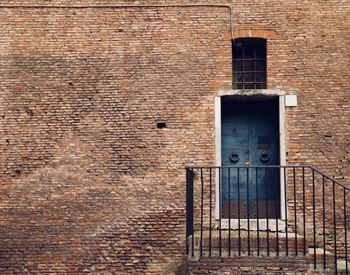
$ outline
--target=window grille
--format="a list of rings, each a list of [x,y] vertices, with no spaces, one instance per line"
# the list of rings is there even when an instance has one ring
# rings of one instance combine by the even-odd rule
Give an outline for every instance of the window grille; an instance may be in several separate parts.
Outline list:
[[[233,40],[233,85],[234,89],[266,89],[266,39],[258,38],[241,38]]]

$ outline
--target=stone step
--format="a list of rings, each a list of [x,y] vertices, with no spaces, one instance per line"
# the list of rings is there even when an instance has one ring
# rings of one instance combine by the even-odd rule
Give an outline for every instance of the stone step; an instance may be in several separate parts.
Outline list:
[[[243,256],[233,256],[229,258],[215,257],[216,256],[209,258],[201,258],[200,260],[192,259],[188,259],[188,274],[296,274],[315,274],[311,272],[307,273],[313,268],[310,265],[310,260],[304,257],[269,257],[253,256],[249,257]]]
[[[308,247],[308,243],[305,239],[305,247],[304,244],[304,238],[297,234],[290,232],[286,234],[281,232],[253,231],[247,232],[249,231],[241,230],[239,238],[239,232],[235,230],[227,231],[229,230],[222,230],[221,233],[217,230],[213,230],[211,233],[211,247],[212,251],[218,251],[221,245],[222,251],[228,251],[229,245],[229,235],[230,233],[231,244],[231,251],[235,252],[239,250],[239,243],[242,253],[248,253],[248,245],[252,253],[257,253],[259,245],[260,252],[267,252],[268,247],[271,253],[276,252],[278,247],[279,252],[287,252],[287,244],[288,246],[288,253],[300,254],[304,252],[304,246],[306,252]],[[202,236],[202,252],[209,252],[210,232],[206,231],[203,231]],[[194,235],[194,250],[199,252],[201,243],[201,232],[196,231]],[[192,247],[192,239],[191,235],[187,240],[191,251]],[[278,246],[277,243],[277,237],[278,239]]]
[[[192,257],[192,240],[190,235],[187,241],[189,248],[189,259],[194,260],[198,260],[213,257],[225,258],[238,257],[260,257],[277,258],[281,257],[288,258],[305,258],[314,268],[314,259],[316,256],[316,266],[317,270],[323,270],[323,266],[324,254],[326,259],[326,272],[322,274],[328,274],[329,270],[334,270],[334,254],[319,247],[313,248],[313,242],[309,242],[300,235],[293,232],[272,232],[263,230],[259,231],[249,231],[249,239],[247,230],[222,230],[212,229],[211,232],[207,229],[202,232],[202,255],[200,255],[200,249],[201,231],[196,231],[194,235],[194,248]],[[339,274],[346,274],[346,261],[343,259],[337,259],[337,265]],[[209,255],[209,248],[210,232],[211,234],[211,255]],[[239,252],[239,232],[240,234],[240,245],[241,249]],[[248,239],[250,242],[250,251],[248,251]],[[229,252],[229,233],[231,240]],[[277,236],[278,238],[278,254],[277,251]],[[288,239],[288,254],[287,251],[287,237]],[[259,253],[258,250],[258,238],[259,240]],[[269,252],[266,245],[269,244]],[[348,270],[350,267],[350,263],[348,263]],[[220,243],[220,234],[221,236],[221,246]],[[306,253],[304,254],[304,247]]]
[[[325,252],[323,248],[318,248],[314,249],[312,246],[312,248],[308,248],[308,254],[312,257],[314,257],[316,254],[316,259],[318,260],[322,260],[323,258],[323,256],[325,253],[326,257],[333,257],[333,254],[329,253],[331,252],[326,251]]]
[[[337,262],[337,268],[338,274],[350,274],[350,264],[349,260],[347,263],[344,259],[338,259]],[[349,273],[346,273],[347,272]]]
[[[331,253],[326,251],[326,267],[324,270],[323,258],[324,250],[320,248],[316,248],[316,269],[314,263],[314,248],[308,248],[305,257],[302,252],[297,255],[290,253],[287,256],[285,252],[281,252],[277,255],[276,251],[272,251],[268,254],[262,250],[258,256],[257,251],[253,251],[248,255],[247,251],[242,251],[240,255],[238,251],[232,250],[230,256],[227,250],[222,250],[221,255],[220,255],[218,250],[213,250],[211,256],[209,257],[207,250],[201,257],[198,250],[194,251],[194,256],[189,255],[188,260],[192,265],[197,266],[196,262],[206,263],[215,262],[223,262],[232,261],[232,259],[245,259],[239,261],[237,265],[241,266],[241,262],[247,263],[251,261],[251,265],[248,269],[248,265],[244,270],[259,270],[260,264],[253,259],[257,259],[268,262],[274,259],[280,261],[282,258],[287,267],[292,267],[295,263],[300,269],[301,265],[308,267],[310,274],[334,274],[334,258]],[[350,271],[350,262],[348,262],[348,270],[346,267],[346,261],[343,259],[337,259],[337,274],[349,274],[345,272]],[[276,271],[279,270],[277,265],[275,265]]]

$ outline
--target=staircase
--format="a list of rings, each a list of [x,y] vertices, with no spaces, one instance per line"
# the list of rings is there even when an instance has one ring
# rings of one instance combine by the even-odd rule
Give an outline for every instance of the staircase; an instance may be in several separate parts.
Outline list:
[[[203,270],[223,270],[232,269],[229,271],[250,272],[294,272],[296,271],[313,274],[317,271],[323,274],[334,274],[334,256],[330,253],[318,247],[315,250],[308,241],[304,239],[302,235],[297,235],[293,232],[287,232],[288,244],[285,232],[281,232],[259,231],[261,232],[251,231],[248,237],[248,231],[245,230],[240,233],[236,230],[222,230],[220,235],[219,230],[214,230],[209,238],[209,231],[205,230],[202,234],[202,245],[201,241],[200,231],[196,231],[194,235],[194,246],[189,245],[189,274],[198,272],[202,275]],[[346,274],[345,260],[337,259],[337,270],[338,274]],[[325,255],[327,266],[323,267],[323,259]],[[314,267],[314,259],[316,256],[317,262],[316,267]]]
[[[188,274],[270,274],[296,272],[314,274],[349,274],[350,266],[348,255],[348,249],[349,207],[347,202],[350,195],[350,190],[345,186],[326,176],[313,168],[304,166],[283,166],[273,167],[268,166],[264,167],[186,167],[187,198],[186,235],[186,250],[188,257]],[[256,176],[263,170],[274,169],[274,174],[278,175],[275,185],[280,195],[277,207],[280,215],[269,216],[260,214],[269,211],[267,204],[263,204],[258,195],[253,195],[253,189],[247,186],[248,194],[242,194],[240,202],[236,203],[237,207],[223,211],[225,205],[222,199],[222,190],[229,192],[238,192],[244,188],[244,184],[248,185],[257,180],[242,182],[229,187],[222,184],[231,183],[231,179],[222,180],[222,175],[234,175],[235,171],[239,173],[239,169],[257,169]],[[241,208],[244,196],[245,202],[249,202],[249,192],[258,201],[252,206],[257,209],[247,208],[246,213],[242,213]],[[231,202],[225,201],[226,205],[235,205]],[[232,177],[233,180],[238,180],[239,177]],[[224,169],[231,170],[224,174]],[[258,188],[265,183],[258,183]]]

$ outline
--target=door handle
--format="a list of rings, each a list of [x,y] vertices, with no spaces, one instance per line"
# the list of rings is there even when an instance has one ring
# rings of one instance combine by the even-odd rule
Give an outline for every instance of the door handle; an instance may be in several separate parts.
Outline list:
[[[245,162],[246,165],[249,165],[250,163],[249,159],[248,161],[247,159]]]
[[[267,162],[269,159],[269,154],[265,151],[263,152],[262,153],[260,157],[260,160],[263,162]]]
[[[233,152],[230,157],[230,160],[235,163],[239,161],[239,158],[238,153]]]

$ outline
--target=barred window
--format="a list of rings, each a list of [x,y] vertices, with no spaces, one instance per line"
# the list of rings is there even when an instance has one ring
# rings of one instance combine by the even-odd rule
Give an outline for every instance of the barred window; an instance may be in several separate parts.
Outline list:
[[[233,40],[233,85],[234,89],[266,89],[266,39],[258,38],[239,38]]]

